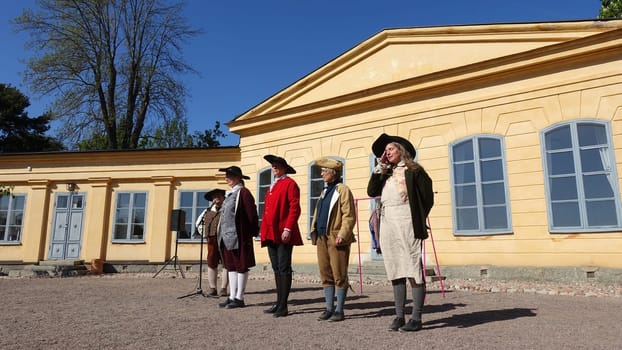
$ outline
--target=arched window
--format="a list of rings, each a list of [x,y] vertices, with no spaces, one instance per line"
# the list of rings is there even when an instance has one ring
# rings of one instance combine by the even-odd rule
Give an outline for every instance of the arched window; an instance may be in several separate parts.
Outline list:
[[[319,198],[324,187],[324,183],[323,179],[321,175],[321,167],[317,166],[314,162],[309,165],[309,181],[308,210],[309,208],[308,217],[308,222],[307,239],[310,239],[311,224],[316,206]],[[343,163],[343,167],[341,177],[339,181],[344,183],[346,166],[344,158],[329,156],[328,158],[340,161]]]
[[[621,227],[621,214],[616,165],[612,144],[609,123],[600,121],[576,120],[571,122],[558,124],[544,130],[541,134],[541,141],[543,149],[543,162],[545,174],[545,185],[547,197],[547,208],[549,220],[549,228],[551,232],[576,232],[580,231],[591,232],[617,230]]]
[[[273,181],[274,175],[273,177],[272,169],[270,166],[262,169],[258,172],[258,183],[257,194],[258,192],[257,201],[257,207],[259,220],[259,224],[261,227],[261,222],[264,210],[266,194],[270,187]],[[255,237],[255,240],[260,240],[260,237]]]
[[[453,215],[454,229],[456,235],[502,234],[511,232],[511,221],[509,201],[509,197],[503,139],[493,135],[479,135],[460,140],[450,145],[450,153]]]

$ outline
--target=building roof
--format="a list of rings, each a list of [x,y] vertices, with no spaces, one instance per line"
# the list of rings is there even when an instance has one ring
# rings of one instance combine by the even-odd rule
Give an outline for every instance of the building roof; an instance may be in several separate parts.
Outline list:
[[[389,100],[395,105],[401,99],[408,100],[419,99],[445,93],[450,89],[468,89],[469,85],[481,84],[500,79],[516,79],[540,70],[550,69],[551,64],[576,63],[581,60],[597,59],[600,55],[620,50],[622,33],[622,20],[588,20],[564,22],[492,24],[392,29],[383,30],[242,114],[227,124],[232,132],[242,135],[256,133],[323,120],[364,108],[373,108]]]

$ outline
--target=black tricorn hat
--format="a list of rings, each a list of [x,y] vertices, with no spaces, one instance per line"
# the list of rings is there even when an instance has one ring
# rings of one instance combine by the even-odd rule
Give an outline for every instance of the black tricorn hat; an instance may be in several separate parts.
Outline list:
[[[393,142],[401,144],[405,149],[414,159],[416,155],[416,151],[414,147],[411,142],[404,138],[399,136],[393,136],[383,133],[376,139],[372,145],[372,151],[376,157],[380,158],[384,152],[386,145]]]
[[[219,171],[235,175],[236,176],[240,177],[240,178],[249,180],[250,178],[242,173],[241,169],[237,166],[228,166],[230,167],[218,169],[220,170]]]
[[[222,196],[224,196],[226,192],[225,190],[216,188],[217,189],[212,189],[207,191],[204,195],[204,198],[209,201],[212,201],[214,196],[218,194],[219,194]]]
[[[264,156],[265,161],[266,159],[270,164],[277,163],[282,164],[286,169],[286,173],[289,174],[295,174],[296,170],[294,168],[287,164],[287,161],[283,158],[278,156],[272,155],[268,155]]]

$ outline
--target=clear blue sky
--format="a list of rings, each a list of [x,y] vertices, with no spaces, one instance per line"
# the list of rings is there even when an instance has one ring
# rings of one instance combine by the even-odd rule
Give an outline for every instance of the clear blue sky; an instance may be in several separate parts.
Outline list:
[[[187,105],[190,132],[211,128],[216,120],[226,123],[382,30],[392,28],[491,23],[558,21],[597,18],[600,7],[600,0],[524,0],[510,1],[488,0],[288,0],[187,0],[186,14],[190,24],[203,30],[204,34],[194,39],[184,52],[184,59],[199,72],[201,76],[187,76],[183,78],[191,94]],[[46,109],[49,99],[33,96],[27,86],[23,85],[21,73],[26,69],[23,61],[32,54],[23,48],[28,36],[24,33],[15,34],[9,21],[21,14],[23,8],[34,6],[35,0],[1,0],[0,5],[0,40],[3,52],[0,56],[0,82],[13,85],[30,98],[31,106],[27,111],[31,117],[39,116]],[[222,143],[226,146],[238,144],[238,136],[230,133],[225,125],[224,130],[230,135]]]

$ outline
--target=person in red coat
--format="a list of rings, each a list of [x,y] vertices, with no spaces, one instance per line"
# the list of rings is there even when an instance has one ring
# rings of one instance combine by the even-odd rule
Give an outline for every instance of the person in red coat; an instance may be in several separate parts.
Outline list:
[[[276,317],[288,316],[288,299],[291,288],[292,276],[292,259],[293,247],[297,245],[303,245],[298,222],[301,211],[300,204],[300,190],[295,181],[288,176],[288,174],[296,174],[295,170],[288,164],[284,158],[273,155],[267,155],[263,157],[271,164],[274,177],[274,181],[266,194],[260,232],[261,236],[261,246],[267,248],[271,264],[275,277],[277,300],[265,313],[269,313]]]

